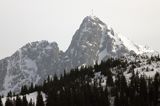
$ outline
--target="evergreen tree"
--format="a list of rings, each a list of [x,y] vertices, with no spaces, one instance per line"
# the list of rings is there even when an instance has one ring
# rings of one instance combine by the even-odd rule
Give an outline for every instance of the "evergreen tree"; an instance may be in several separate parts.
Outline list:
[[[99,66],[97,62],[97,60],[94,66],[95,72],[99,72]]]
[[[44,103],[42,95],[40,91],[39,90],[37,97],[37,99],[36,106],[44,106]]]
[[[30,99],[28,106],[34,106],[34,105],[32,101],[32,99]]]
[[[154,96],[154,89],[153,82],[151,78],[149,78],[148,83],[148,100],[146,101],[150,102],[148,104],[149,106],[153,106]]]
[[[106,83],[107,81],[107,86],[113,87],[112,86],[114,85],[112,76],[112,72],[109,70],[108,69],[107,75],[107,79]]]
[[[114,102],[114,106],[121,106],[120,101],[119,95],[117,91],[115,97]]]
[[[157,106],[158,102],[158,95],[159,97],[158,93],[159,95],[160,82],[160,77],[159,73],[156,73],[155,75],[153,84],[154,88],[154,93],[153,91],[154,95],[154,100],[153,101],[155,106]]]
[[[2,98],[0,96],[0,106],[3,106],[2,102]]]
[[[9,91],[7,95],[7,97],[12,97],[12,91]]]
[[[13,106],[13,102],[8,96],[7,99],[5,103],[5,106]]]
[[[28,93],[28,89],[26,85],[25,85],[21,87],[21,93],[19,94],[24,95]]]
[[[34,90],[34,86],[32,82],[29,88],[29,93],[32,93]],[[24,88],[23,87],[23,89],[24,89]],[[26,89],[26,88],[25,87],[25,89]]]
[[[108,92],[107,87],[106,87],[104,91],[105,92],[102,92],[103,97],[102,95],[102,97],[104,101],[102,102],[104,102],[104,106],[110,106],[110,104]]]
[[[148,103],[147,98],[147,94],[148,96],[147,91],[147,85],[146,81],[142,75],[140,78],[140,105],[143,106],[147,106],[148,105],[147,101]]]
[[[20,97],[18,96],[20,95],[17,95],[15,103],[16,106],[22,106],[22,101]]]
[[[23,96],[22,102],[22,106],[28,106],[28,102],[26,96]]]

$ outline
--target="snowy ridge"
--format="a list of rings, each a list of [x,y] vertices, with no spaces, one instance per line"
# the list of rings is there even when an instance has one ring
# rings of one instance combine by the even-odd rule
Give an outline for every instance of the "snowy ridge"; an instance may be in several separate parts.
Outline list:
[[[118,34],[120,35],[118,35],[123,43],[129,50],[133,50],[135,53],[140,54],[140,51],[138,49],[138,45],[135,44],[131,41],[122,35]],[[142,50],[141,52],[143,52]]]
[[[131,51],[132,50],[137,54],[149,53],[153,53],[156,52],[148,47],[146,47],[141,45],[137,45],[122,35],[120,34],[117,36],[119,36],[121,40],[127,48]]]

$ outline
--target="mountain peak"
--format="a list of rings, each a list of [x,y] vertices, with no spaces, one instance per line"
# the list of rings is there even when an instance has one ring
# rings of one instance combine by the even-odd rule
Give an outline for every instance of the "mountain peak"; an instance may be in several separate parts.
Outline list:
[[[92,23],[96,25],[98,24],[105,25],[105,23],[100,20],[97,16],[89,15],[91,16],[86,16],[83,21],[83,23]]]
[[[97,16],[91,15],[84,17],[87,19],[96,20],[100,20]]]

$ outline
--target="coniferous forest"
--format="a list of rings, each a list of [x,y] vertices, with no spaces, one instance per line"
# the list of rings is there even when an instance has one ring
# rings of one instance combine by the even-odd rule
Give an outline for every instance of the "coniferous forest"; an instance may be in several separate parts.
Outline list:
[[[128,61],[124,61],[120,59],[115,59],[111,58],[104,62],[103,61],[99,64],[95,63],[95,66],[84,66],[73,69],[68,72],[64,70],[63,74],[59,76],[55,75],[53,77],[49,76],[43,83],[42,85],[35,85],[31,84],[29,87],[25,85],[22,88],[20,94],[16,96],[16,100],[11,100],[10,97],[15,96],[15,94],[11,92],[8,93],[8,97],[6,101],[5,106],[160,106],[160,76],[157,72],[153,78],[149,78],[144,75],[139,75],[139,73],[134,71],[134,68],[137,67],[139,62],[133,62],[129,63]],[[28,94],[35,91],[38,91],[37,102],[33,103],[31,99],[28,103],[25,94]],[[132,65],[128,72],[131,72],[131,76],[128,80],[125,76],[123,72],[127,67],[128,65]],[[153,57],[148,61],[160,61],[159,57]],[[40,92],[44,92],[47,96],[45,101],[43,101],[43,98]],[[25,95],[21,98],[20,99],[19,95]],[[0,106],[2,106],[2,101],[0,101]]]

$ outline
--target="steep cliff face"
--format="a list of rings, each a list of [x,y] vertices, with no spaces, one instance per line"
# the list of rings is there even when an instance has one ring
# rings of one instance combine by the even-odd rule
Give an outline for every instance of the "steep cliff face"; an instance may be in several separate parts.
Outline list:
[[[66,58],[68,63],[66,67],[68,66],[73,67],[78,66],[84,64],[94,64],[96,60],[97,61],[99,62],[102,60],[106,60],[107,58],[114,57],[119,57],[132,54],[155,53],[153,52],[155,51],[148,49],[150,48],[145,48],[141,46],[137,45],[129,40],[123,36],[116,33],[114,31],[111,27],[108,26],[104,23],[98,18],[94,16],[89,16],[85,17],[79,29],[77,30],[72,39],[72,41],[68,49],[65,54],[65,58]]]
[[[105,60],[111,57],[117,57],[126,56],[132,54],[151,54],[155,53],[155,51],[148,48],[147,48],[137,45],[126,38],[124,36],[116,34],[112,28],[108,26],[98,18],[94,16],[88,16],[84,18],[84,19],[78,30],[75,33],[73,37],[70,45],[66,52],[60,51],[58,46],[56,42],[50,43],[47,41],[40,41],[29,43],[24,46],[17,51],[10,57],[8,57],[2,60],[0,60],[0,92],[1,90],[3,94],[11,90],[14,91],[18,92],[19,91],[21,86],[25,84],[29,84],[34,81],[34,84],[38,84],[43,82],[42,81],[49,75],[58,74],[58,75],[62,73],[65,68],[68,72],[68,70],[77,66],[79,66],[83,64],[92,65],[97,61],[100,62],[101,60]]]
[[[2,87],[1,90],[3,89],[5,91],[9,91],[11,90],[17,91],[21,90],[19,88],[24,84],[29,84],[32,82],[36,83],[37,84],[39,83],[48,75],[56,73],[57,72],[53,70],[55,70],[59,67],[57,67],[57,61],[59,60],[60,52],[57,43],[50,43],[46,41],[41,41],[39,42],[35,42],[29,43],[24,46],[17,51],[10,57],[7,58],[3,60],[1,60],[1,66],[0,66],[2,70],[0,71],[2,74],[0,75],[3,75],[1,82]]]

